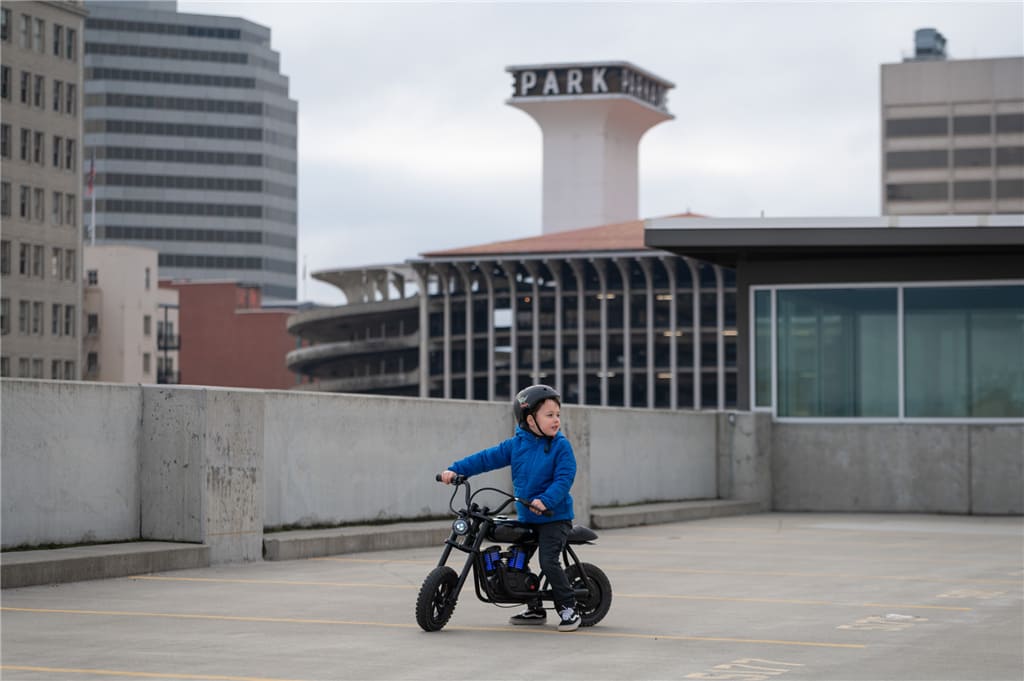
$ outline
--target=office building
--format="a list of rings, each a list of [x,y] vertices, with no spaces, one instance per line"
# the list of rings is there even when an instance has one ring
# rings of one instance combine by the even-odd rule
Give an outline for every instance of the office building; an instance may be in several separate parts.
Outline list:
[[[915,56],[900,63],[881,65],[881,102],[882,212],[887,215],[961,213],[966,214],[1024,213],[1024,56],[982,59],[947,59],[945,38],[933,29],[921,29],[916,33]]]
[[[157,277],[157,252],[151,249],[118,245],[103,245],[84,247],[83,269],[85,275],[83,305],[84,317],[83,340],[83,379],[108,382],[149,384],[162,382],[160,369],[165,356],[161,355],[163,312]]]
[[[270,48],[271,30],[240,18],[178,13],[173,2],[89,2],[85,31],[85,163],[95,168],[95,243],[143,246],[159,251],[159,277],[181,280],[234,280],[245,286],[258,286],[265,300],[295,300],[297,277],[297,103],[289,97],[289,80],[280,71],[279,54]]]
[[[0,376],[74,380],[80,377],[81,224],[80,220],[82,144],[82,38],[86,12],[81,2],[19,2],[2,4],[0,31],[2,62],[0,85],[0,164],[3,170],[0,185],[0,219],[4,225],[0,246],[0,333],[2,337]]]

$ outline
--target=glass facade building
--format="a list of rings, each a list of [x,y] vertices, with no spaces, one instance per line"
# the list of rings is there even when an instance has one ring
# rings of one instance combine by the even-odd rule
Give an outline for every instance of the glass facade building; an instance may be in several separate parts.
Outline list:
[[[753,370],[757,387],[755,408],[772,409],[779,418],[980,419],[1024,418],[1024,283],[998,282],[913,283],[836,288],[752,287],[754,318]]]
[[[90,2],[85,28],[85,168],[95,188],[96,241],[149,247],[159,251],[160,278],[232,281],[260,287],[266,301],[295,300],[297,278],[297,103],[289,97],[289,79],[280,73],[279,56],[270,46],[270,29],[239,18],[177,13],[173,3]],[[87,223],[93,202],[88,198],[83,205]]]
[[[835,218],[663,220],[648,221],[647,243],[736,268],[738,348],[739,408],[769,411],[780,421],[920,421],[1021,422],[1024,418],[1024,214],[972,216],[912,216],[873,218]]]

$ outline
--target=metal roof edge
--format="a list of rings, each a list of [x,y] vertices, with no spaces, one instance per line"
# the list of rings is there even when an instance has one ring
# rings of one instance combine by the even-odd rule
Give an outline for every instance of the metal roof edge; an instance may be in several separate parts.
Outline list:
[[[738,218],[680,218],[672,217],[648,219],[644,221],[644,230],[759,229],[872,229],[897,228],[947,228],[1024,227],[1024,214],[983,214],[951,215],[906,215],[855,217],[790,217],[766,218],[760,217]]]

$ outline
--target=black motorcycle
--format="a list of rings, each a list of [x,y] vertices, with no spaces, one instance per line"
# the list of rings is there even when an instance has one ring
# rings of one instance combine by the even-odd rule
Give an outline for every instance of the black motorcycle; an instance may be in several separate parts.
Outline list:
[[[453,613],[460,593],[471,571],[477,596],[482,602],[511,607],[536,601],[554,601],[547,578],[531,571],[529,561],[537,549],[537,539],[531,526],[500,515],[514,501],[528,506],[530,502],[495,488],[486,487],[473,492],[465,476],[456,476],[449,507],[456,516],[438,564],[428,575],[421,586],[416,603],[416,621],[424,631],[439,631],[446,625]],[[571,531],[562,553],[562,562],[574,592],[582,626],[593,626],[604,618],[610,608],[612,597],[610,581],[599,567],[581,561],[573,547],[597,540],[597,534],[588,528],[576,525]],[[508,498],[497,508],[493,510],[475,503],[474,498],[482,492],[495,492]],[[460,573],[446,564],[453,550],[464,552],[467,558]],[[464,508],[454,509],[454,501],[460,487],[465,490]],[[510,545],[505,550],[499,545],[484,546],[486,541]]]

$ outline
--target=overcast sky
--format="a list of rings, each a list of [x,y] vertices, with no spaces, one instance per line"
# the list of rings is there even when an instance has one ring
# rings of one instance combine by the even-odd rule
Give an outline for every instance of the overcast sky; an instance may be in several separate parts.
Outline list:
[[[912,54],[914,30],[932,26],[945,35],[950,59],[1024,55],[1024,2],[740,3],[736,2],[504,3],[210,2],[179,0],[179,12],[239,16],[269,27],[299,110],[299,270],[307,262],[309,271],[406,261],[424,252],[540,234],[541,217],[541,132],[530,116],[505,104],[512,91],[506,65],[625,60],[675,83],[667,104],[676,118],[647,132],[640,144],[640,217],[692,211],[715,217],[772,216],[867,216],[880,214],[879,67]],[[298,286],[301,299],[334,304],[345,300],[338,291],[311,278]]]

